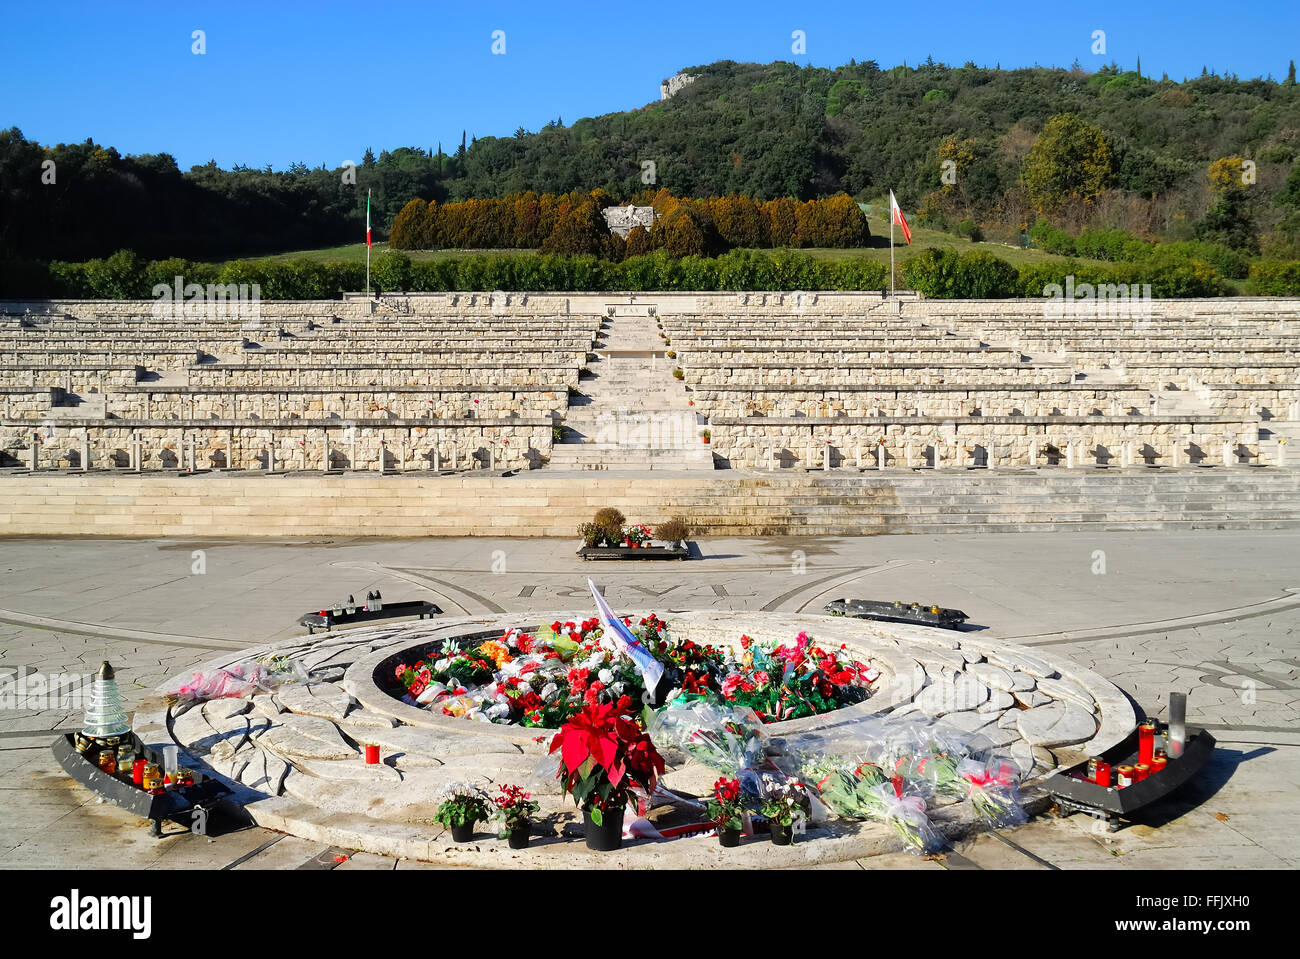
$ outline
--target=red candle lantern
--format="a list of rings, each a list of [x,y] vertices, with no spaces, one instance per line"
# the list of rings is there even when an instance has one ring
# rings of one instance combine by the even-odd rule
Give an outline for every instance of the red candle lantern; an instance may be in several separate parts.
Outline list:
[[[132,770],[132,777],[134,784],[138,786],[142,785],[144,769],[147,764],[146,760],[142,758],[138,758],[134,760]]]
[[[366,764],[378,764],[380,760],[379,745],[375,744],[366,744],[365,749],[365,760]]]
[[[1156,725],[1153,721],[1147,720],[1138,725],[1138,731],[1139,736],[1138,743],[1138,763],[1150,765],[1154,752],[1154,741]]]
[[[1095,779],[1096,783],[1101,786],[1107,787],[1111,786],[1111,764],[1104,761],[1098,760],[1096,764]]]
[[[1139,782],[1145,780],[1150,773],[1151,769],[1150,765],[1146,763],[1139,763],[1134,768],[1134,781]]]

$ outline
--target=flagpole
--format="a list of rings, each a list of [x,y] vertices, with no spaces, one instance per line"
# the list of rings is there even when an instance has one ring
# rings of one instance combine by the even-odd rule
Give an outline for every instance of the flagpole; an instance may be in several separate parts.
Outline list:
[[[370,248],[369,219],[370,191],[368,188],[367,205],[367,246],[366,269],[366,293],[369,294],[370,290],[369,280],[370,270]],[[891,245],[892,243],[892,227],[891,229]]]
[[[891,285],[891,297],[895,291],[894,264],[894,217],[891,203],[890,220],[890,251],[891,265],[890,269]]]

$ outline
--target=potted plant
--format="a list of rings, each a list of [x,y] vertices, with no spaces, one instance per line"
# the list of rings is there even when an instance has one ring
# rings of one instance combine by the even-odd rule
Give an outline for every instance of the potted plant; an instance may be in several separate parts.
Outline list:
[[[719,777],[714,784],[713,796],[708,802],[708,812],[718,827],[719,844],[724,847],[735,847],[739,845],[740,836],[744,827],[744,807],[739,780],[734,778]]]
[[[507,838],[509,847],[513,849],[527,848],[529,840],[530,817],[540,809],[539,804],[531,799],[531,795],[515,785],[503,784],[498,787],[500,794],[492,799],[496,807],[496,817],[501,824],[498,834],[499,838]]]
[[[795,824],[807,818],[807,799],[801,786],[793,780],[778,780],[769,774],[763,774],[761,785],[762,802],[760,808],[762,815],[768,819],[772,842],[777,845],[792,845]]]
[[[593,518],[593,524],[600,530],[602,539],[605,544],[611,546],[616,546],[620,544],[623,538],[623,526],[626,521],[624,514],[616,508],[606,507],[597,511]]]
[[[690,533],[690,527],[684,517],[678,516],[659,524],[654,531],[654,539],[670,545],[682,545]]]
[[[702,442],[706,445],[710,443],[711,437],[711,432],[707,429],[701,434]]]
[[[668,350],[665,354],[667,358],[672,359],[676,359],[676,351],[672,350]]]
[[[587,847],[597,851],[611,851],[621,847],[624,810],[635,794],[648,799],[665,769],[665,763],[647,734],[632,721],[619,713],[615,705],[598,703],[586,706],[561,727],[552,740],[549,753],[560,753],[558,774],[564,793],[571,796],[584,813]]]
[[[585,547],[590,548],[600,546],[604,541],[604,530],[594,522],[586,522],[579,525],[577,529],[578,534],[582,540]]]
[[[681,381],[684,377],[684,371],[679,368],[674,368],[672,376]]]
[[[481,789],[473,784],[464,782],[454,782],[444,787],[439,794],[443,800],[435,815],[435,820],[451,831],[453,842],[472,842],[476,823],[488,819],[487,801]]]
[[[629,527],[625,530],[624,535],[626,544],[633,548],[639,548],[650,541],[653,537],[653,532],[648,526],[637,524]]]

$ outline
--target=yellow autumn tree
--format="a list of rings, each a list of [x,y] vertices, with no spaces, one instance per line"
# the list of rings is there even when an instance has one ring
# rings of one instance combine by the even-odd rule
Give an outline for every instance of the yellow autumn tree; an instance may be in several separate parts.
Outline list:
[[[1241,189],[1245,186],[1242,177],[1245,159],[1237,155],[1218,159],[1209,164],[1207,174],[1213,189],[1218,192]]]

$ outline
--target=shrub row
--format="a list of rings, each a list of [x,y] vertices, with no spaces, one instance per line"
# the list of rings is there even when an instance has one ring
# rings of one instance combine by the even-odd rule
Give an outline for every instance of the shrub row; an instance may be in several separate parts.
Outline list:
[[[527,291],[784,290],[877,290],[888,286],[888,267],[864,257],[825,260],[794,251],[735,250],[720,257],[673,257],[661,250],[615,263],[594,257],[541,254],[494,255],[480,254],[417,261],[391,250],[373,259],[371,276],[373,290],[425,292],[513,290]],[[365,288],[364,264],[295,260],[237,260],[218,265],[177,259],[143,261],[127,250],[104,259],[80,263],[8,261],[0,265],[0,295],[11,298],[41,297],[147,299],[159,284],[172,288],[178,275],[184,283],[259,284],[262,299],[327,299]],[[986,251],[957,252],[930,248],[913,255],[902,264],[899,285],[935,298],[1041,298],[1051,283],[1063,286],[1072,275],[1075,284],[1151,284],[1151,295],[1158,298],[1219,296],[1233,293],[1211,262],[1160,248],[1142,260],[1102,265],[1071,260],[1016,267]],[[1256,261],[1250,264],[1246,290],[1253,295],[1300,296],[1300,261]]]

